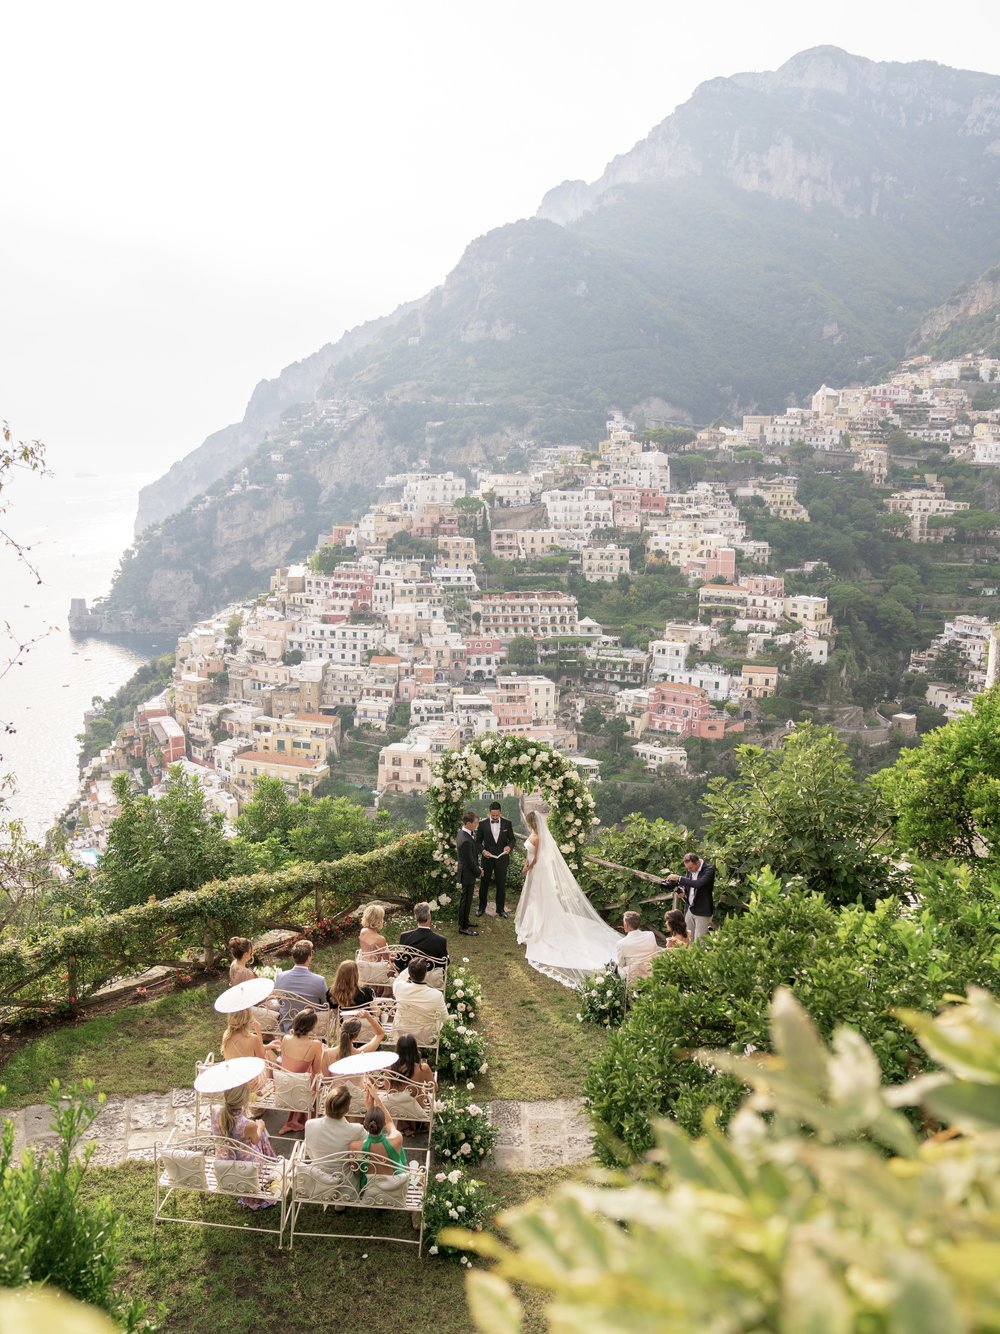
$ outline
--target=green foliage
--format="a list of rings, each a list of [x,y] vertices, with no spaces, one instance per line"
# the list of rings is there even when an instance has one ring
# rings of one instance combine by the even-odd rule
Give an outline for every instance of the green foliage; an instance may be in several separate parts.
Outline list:
[[[454,1091],[444,1095],[436,1104],[431,1147],[436,1157],[445,1160],[451,1160],[464,1165],[478,1164],[491,1155],[499,1132],[490,1119],[488,1110]]]
[[[840,1023],[850,1023],[872,1044],[889,1078],[901,1081],[918,1072],[923,1061],[917,1046],[891,1016],[894,1006],[927,1008],[971,984],[1000,985],[1000,947],[997,943],[999,886],[972,878],[967,870],[952,866],[914,869],[919,912],[893,897],[881,899],[871,913],[857,905],[837,909],[793,880],[782,882],[768,872],[759,876],[748,909],[692,948],[666,951],[654,960],[651,979],[639,990],[627,1019],[589,1074],[586,1090],[599,1131],[599,1155],[610,1161],[644,1153],[653,1143],[652,1122],[667,1115],[694,1134],[710,1106],[719,1109],[725,1121],[739,1102],[739,1087],[731,1074],[677,1059],[694,1046],[716,1047],[739,1053],[746,1048],[767,1049],[767,1000],[778,986],[789,986],[825,1037]]]
[[[832,730],[803,723],[785,737],[781,745],[770,751],[747,745],[737,748],[738,776],[733,782],[720,779],[711,782],[705,804],[711,820],[707,840],[727,869],[738,894],[766,866],[780,876],[797,876],[834,904],[860,900],[869,905],[892,884],[894,873],[888,854],[880,849],[888,835],[888,816],[879,794],[870,784],[857,782],[843,745]]]
[[[471,1081],[474,1076],[487,1070],[486,1049],[486,1039],[481,1033],[458,1020],[449,1020],[441,1028],[438,1070],[440,1077],[458,1082],[463,1081],[471,1088]]]
[[[338,565],[356,560],[358,555],[357,550],[341,545],[335,545],[327,544],[310,555],[307,562],[310,569],[314,574],[327,575],[332,574]]]
[[[407,904],[431,897],[431,846],[425,835],[412,834],[373,852],[349,855],[337,861],[231,878],[109,913],[91,915],[72,925],[48,930],[36,937],[0,940],[0,1008],[16,999],[45,1008],[69,992],[73,1000],[84,997],[113,976],[141,972],[154,963],[180,964],[185,953],[208,948],[219,958],[231,935],[259,932],[292,921],[306,924],[332,918],[364,901],[379,898]]]
[[[536,666],[538,662],[537,646],[534,640],[527,636],[515,636],[509,643],[507,657],[507,663],[511,666]]]
[[[882,771],[874,780],[893,812],[896,833],[903,846],[926,856],[959,856],[973,861],[984,855],[994,860],[1000,853],[1000,686],[978,695],[970,712],[927,734],[919,747],[902,752],[893,767]]]
[[[1000,1123],[1000,1006],[978,989],[936,1019],[908,1012],[904,1019],[921,1040],[924,1061],[939,1062],[946,1073],[902,1088],[882,1087],[877,1053],[850,1027],[838,1027],[828,1048],[790,992],[779,988],[769,1010],[774,1057],[703,1051],[698,1060],[729,1072],[754,1090],[727,1135],[712,1125],[697,1139],[667,1121],[659,1126],[652,1162],[617,1176],[561,1186],[552,1196],[504,1215],[501,1221],[513,1244],[449,1229],[441,1242],[463,1244],[495,1263],[469,1276],[469,1301],[478,1329],[487,1334],[517,1334],[525,1328],[512,1281],[549,1296],[545,1324],[554,1332],[584,1329],[639,1334],[658,1329],[693,1334],[720,1327],[719,1312],[726,1312],[726,1328],[790,1334],[974,1334],[996,1328],[1000,1258],[995,1152]],[[898,1108],[913,1102],[956,1131],[920,1142]]]
[[[482,1002],[482,987],[477,977],[470,972],[464,959],[461,964],[449,966],[445,992],[445,997],[449,1012],[455,1015],[458,1022],[464,1024],[474,1024]]]
[[[352,853],[366,853],[397,839],[401,830],[388,812],[380,811],[370,819],[362,806],[346,797],[300,795],[295,801],[288,797],[280,780],[264,776],[256,780],[252,798],[237,821],[240,838],[234,848],[234,861],[237,869],[251,869],[262,852],[268,869],[292,866],[301,862],[323,862],[336,860]],[[240,864],[245,854],[250,855],[249,867]]]
[[[646,925],[661,927],[665,909],[671,897],[670,890],[636,878],[631,872],[638,871],[661,877],[680,871],[684,853],[695,849],[695,841],[687,829],[662,819],[647,819],[644,815],[630,814],[620,826],[602,830],[598,839],[588,847],[588,856],[629,868],[625,871],[612,870],[587,859],[581,884],[596,906],[619,914],[627,910],[640,911]],[[641,902],[654,896],[662,896],[663,902],[651,904]]]
[[[112,786],[121,812],[109,827],[107,845],[96,879],[100,895],[113,911],[154,898],[163,899],[181,890],[197,888],[209,880],[225,875],[232,865],[233,847],[224,835],[222,814],[206,810],[205,793],[195,775],[186,775],[178,764],[171,768],[160,799],[137,793],[127,775],[117,775]]]
[[[473,1233],[480,1232],[488,1225],[496,1208],[495,1196],[482,1183],[456,1166],[447,1172],[439,1171],[429,1179],[424,1204],[425,1244],[429,1255],[461,1259],[463,1265],[468,1263],[465,1251],[469,1249],[459,1239],[447,1245],[438,1239],[444,1229],[461,1226]]]
[[[90,1145],[82,1155],[75,1153],[87,1129],[96,1118],[105,1098],[95,1096],[92,1083],[63,1090],[56,1078],[51,1082],[46,1101],[52,1112],[53,1148],[24,1153],[19,1164],[14,1157],[14,1124],[8,1118],[0,1132],[0,1287],[20,1287],[30,1283],[47,1284],[112,1315],[124,1330],[154,1330],[141,1303],[124,1301],[119,1291],[118,1228],[115,1212],[109,1200],[87,1205],[79,1197],[94,1145]]]
[[[579,1005],[578,1020],[608,1029],[617,1028],[625,1017],[627,1000],[626,985],[614,964],[609,964],[600,972],[589,975],[585,980],[579,993]]]

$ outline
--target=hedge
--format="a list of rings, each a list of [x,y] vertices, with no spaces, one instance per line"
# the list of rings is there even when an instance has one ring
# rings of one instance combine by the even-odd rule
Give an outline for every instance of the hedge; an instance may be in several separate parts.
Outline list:
[[[336,917],[368,898],[388,898],[407,905],[430,894],[431,844],[427,835],[417,832],[374,851],[320,864],[303,864],[284,870],[210,882],[198,888],[49,931],[33,939],[0,940],[0,1007],[47,1007],[64,999],[75,1004],[112,978],[138,972],[159,964],[191,966],[191,951],[200,951],[202,968],[211,968],[232,934],[250,934],[274,927],[319,922]]]

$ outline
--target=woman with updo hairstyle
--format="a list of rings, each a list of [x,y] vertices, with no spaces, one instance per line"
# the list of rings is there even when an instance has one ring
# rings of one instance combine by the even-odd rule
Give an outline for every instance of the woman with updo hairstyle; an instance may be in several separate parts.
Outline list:
[[[231,986],[256,978],[256,974],[250,966],[253,952],[251,940],[244,937],[234,936],[227,942],[232,961],[229,967],[229,981]]]

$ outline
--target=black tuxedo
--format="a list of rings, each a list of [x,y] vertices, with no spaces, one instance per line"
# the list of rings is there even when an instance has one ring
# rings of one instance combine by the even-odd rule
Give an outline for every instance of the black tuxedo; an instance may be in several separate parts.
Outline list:
[[[703,861],[697,873],[679,876],[678,884],[686,891],[688,909],[693,916],[711,917],[714,911],[713,890],[716,868]]]
[[[503,913],[505,906],[505,885],[510,862],[510,855],[497,857],[505,849],[513,849],[515,845],[513,826],[510,821],[501,817],[498,837],[494,838],[491,824],[488,819],[480,821],[477,832],[477,843],[481,853],[487,852],[494,855],[482,858],[482,873],[479,896],[479,910],[482,914],[486,908],[491,877],[496,885],[496,908],[498,913]]]
[[[468,929],[473,889],[480,876],[479,856],[476,836],[463,826],[458,833],[457,842],[457,851],[459,867],[458,878],[461,889],[459,909],[459,930]]]
[[[424,954],[443,962],[448,960],[447,939],[429,927],[419,926],[400,935],[400,946],[410,946]],[[403,973],[410,960],[402,951],[395,954],[398,971]]]

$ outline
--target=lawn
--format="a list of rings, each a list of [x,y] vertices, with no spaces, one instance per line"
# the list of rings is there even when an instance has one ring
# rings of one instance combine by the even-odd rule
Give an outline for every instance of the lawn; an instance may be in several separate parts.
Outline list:
[[[131,1163],[115,1168],[92,1170],[83,1190],[88,1198],[111,1196],[122,1221],[120,1252],[127,1293],[166,1306],[162,1329],[173,1334],[260,1334],[279,1329],[285,1334],[314,1334],[315,1330],[334,1329],[340,1334],[369,1334],[382,1328],[449,1334],[469,1334],[472,1324],[464,1299],[464,1269],[457,1261],[417,1257],[416,1248],[369,1241],[360,1242],[300,1238],[291,1251],[278,1249],[276,1241],[261,1235],[161,1223],[154,1241],[152,1222],[153,1180],[151,1165]],[[562,1171],[519,1175],[482,1168],[476,1173],[497,1195],[501,1207],[509,1207],[549,1189],[566,1175]],[[222,1210],[230,1220],[238,1207],[234,1202],[205,1200],[194,1206],[205,1214]],[[529,1307],[528,1330],[542,1330],[540,1299],[521,1293]],[[359,1231],[372,1229],[372,1214],[355,1214]],[[351,1212],[337,1217],[338,1228],[351,1229]]]
[[[57,1075],[65,1084],[90,1077],[105,1094],[127,1096],[191,1085],[194,1062],[219,1044],[225,1023],[210,1006],[226,982],[219,976],[164,997],[134,1004],[108,1014],[45,1030],[24,1045],[0,1068],[0,1083],[6,1086],[4,1106],[14,1109],[41,1101],[50,1078]],[[588,1065],[597,1057],[606,1038],[604,1031],[576,1021],[576,994],[527,967],[514,936],[514,921],[483,917],[478,937],[460,937],[454,920],[441,922],[454,960],[469,957],[471,969],[482,981],[484,1002],[477,1026],[486,1032],[489,1043],[489,1070],[477,1083],[478,1098],[539,1100],[579,1094]],[[318,950],[315,967],[331,980],[339,959],[353,956],[357,941],[350,938]],[[386,929],[390,941],[409,923],[399,922]]]

